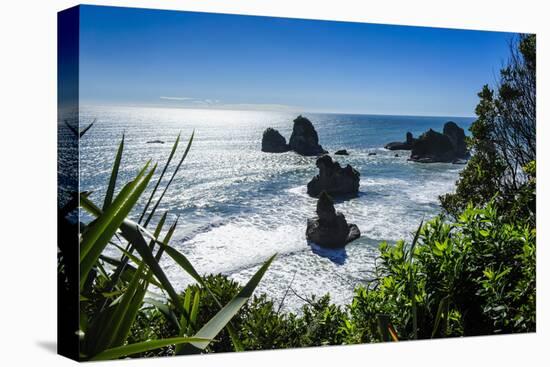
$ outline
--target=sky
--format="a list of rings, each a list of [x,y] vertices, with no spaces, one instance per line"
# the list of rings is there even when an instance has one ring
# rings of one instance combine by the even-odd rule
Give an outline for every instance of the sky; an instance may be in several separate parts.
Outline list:
[[[501,66],[507,61],[512,33],[461,30],[265,17],[108,7],[82,6],[80,20],[80,100],[82,104],[102,104],[210,108],[408,115],[453,116],[473,116],[478,92],[484,84],[494,84]]]

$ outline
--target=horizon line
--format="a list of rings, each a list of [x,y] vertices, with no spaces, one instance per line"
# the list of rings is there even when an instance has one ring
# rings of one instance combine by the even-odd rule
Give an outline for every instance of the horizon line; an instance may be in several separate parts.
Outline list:
[[[191,106],[177,106],[161,104],[126,103],[91,102],[85,102],[83,103],[79,103],[79,106],[108,107],[125,107],[148,108],[184,109],[189,110],[214,111],[232,111],[255,112],[267,112],[290,113],[306,114],[307,113],[317,114],[352,115],[390,116],[413,117],[445,117],[468,118],[476,118],[476,115],[435,114],[388,113],[358,112],[349,112],[333,111],[329,112],[325,111],[319,111],[303,109],[292,109],[293,107],[287,110],[265,109],[254,109],[236,108],[210,107],[210,108]],[[237,106],[240,104],[235,104],[232,106]]]

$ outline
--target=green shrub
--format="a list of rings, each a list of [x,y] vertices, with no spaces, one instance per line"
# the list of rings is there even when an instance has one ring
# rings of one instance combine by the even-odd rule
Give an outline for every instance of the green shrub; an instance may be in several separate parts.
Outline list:
[[[353,321],[363,329],[361,341],[379,340],[375,318],[379,314],[388,314],[401,339],[414,339],[413,316],[417,319],[418,327],[416,331],[419,338],[523,332],[535,331],[535,296],[536,292],[535,275],[535,229],[527,222],[508,223],[491,202],[485,208],[475,208],[470,205],[459,217],[456,223],[448,224],[440,217],[436,217],[422,227],[411,261],[404,243],[400,240],[395,246],[381,245],[381,262],[377,270],[382,276],[371,289],[361,287],[356,290],[354,299],[350,308]]]

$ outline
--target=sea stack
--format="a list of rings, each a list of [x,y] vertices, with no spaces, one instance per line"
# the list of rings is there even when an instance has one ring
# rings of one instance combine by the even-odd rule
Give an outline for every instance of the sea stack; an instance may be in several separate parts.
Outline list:
[[[464,130],[450,120],[444,126],[443,133],[437,132],[431,129],[421,135],[413,144],[409,160],[422,163],[433,163],[440,162],[447,163],[460,161],[469,158],[469,153],[466,146]]]
[[[267,128],[264,132],[262,138],[262,146],[261,150],[264,152],[277,153],[287,152],[289,149],[288,143],[287,145],[286,140],[276,129],[271,128]]]
[[[318,135],[313,125],[310,120],[300,115],[294,120],[293,130],[289,142],[290,149],[301,155],[308,156],[314,156],[328,153],[319,143]]]
[[[306,236],[307,240],[315,243],[322,247],[333,248],[342,248],[348,243],[360,237],[360,232],[358,228],[355,224],[348,224],[343,214],[336,211],[332,200],[326,192],[322,192],[319,197],[316,210],[317,217],[308,219],[307,223]]]
[[[346,167],[342,168],[338,162],[333,160],[330,156],[325,155],[317,159],[316,165],[319,169],[319,174],[314,177],[307,185],[307,193],[313,197],[317,197],[324,191],[331,195],[356,195],[359,189],[360,173],[348,164]]]

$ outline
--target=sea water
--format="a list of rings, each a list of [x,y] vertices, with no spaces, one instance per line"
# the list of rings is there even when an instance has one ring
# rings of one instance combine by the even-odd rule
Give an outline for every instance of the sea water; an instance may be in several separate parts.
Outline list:
[[[262,132],[268,127],[273,127],[289,140],[296,113],[136,107],[85,106],[80,109],[80,127],[96,119],[96,123],[81,139],[80,162],[80,191],[93,191],[91,198],[101,204],[105,192],[117,148],[124,133],[125,141],[118,186],[132,179],[149,159],[160,164],[147,192],[132,213],[133,219],[137,219],[155,181],[168,157],[177,135],[181,132],[181,141],[169,173],[182,156],[191,133],[195,130],[195,137],[188,155],[159,207],[150,229],[164,212],[168,213],[168,223],[179,220],[171,245],[186,255],[201,274],[221,273],[244,284],[271,255],[278,254],[256,291],[265,292],[278,304],[285,296],[283,310],[298,310],[304,302],[301,298],[329,293],[333,302],[343,304],[351,301],[354,287],[371,280],[379,245],[383,240],[393,244],[400,239],[410,241],[421,220],[431,218],[440,212],[438,196],[452,191],[462,166],[442,163],[424,164],[407,161],[409,151],[386,151],[383,147],[387,142],[404,140],[407,130],[417,136],[430,128],[440,132],[446,121],[453,120],[466,131],[473,118],[302,113],[312,121],[319,135],[320,144],[342,165],[351,164],[361,175],[358,197],[336,202],[336,209],[344,214],[348,222],[358,225],[362,236],[341,251],[328,251],[308,245],[305,235],[307,218],[315,215],[316,200],[306,194],[306,185],[317,172],[315,157],[305,157],[292,153],[261,153]],[[161,263],[168,277],[179,291],[193,280],[174,262],[166,255]],[[331,154],[340,149],[346,149],[350,156],[335,156]],[[117,254],[116,249],[108,247],[107,252]],[[164,144],[146,142],[160,139]]]

